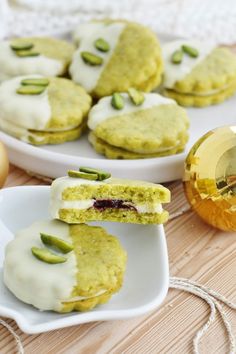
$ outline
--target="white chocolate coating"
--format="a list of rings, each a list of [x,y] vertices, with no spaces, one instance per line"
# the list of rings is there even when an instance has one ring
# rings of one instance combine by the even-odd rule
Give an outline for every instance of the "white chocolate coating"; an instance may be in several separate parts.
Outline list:
[[[53,221],[40,221],[35,223],[29,227],[17,233],[15,239],[10,242],[6,247],[4,265],[4,283],[15,296],[24,302],[30,304],[42,310],[52,310],[59,311],[62,307],[61,301],[68,300],[72,293],[73,289],[77,282],[76,278],[77,268],[75,255],[73,251],[65,255],[68,261],[58,264],[49,264],[39,260],[32,254],[31,247],[43,247],[39,233],[42,232],[56,236],[66,241],[71,243],[72,241],[69,235],[69,225],[55,220]]]
[[[208,56],[215,46],[211,43],[197,40],[180,39],[175,41],[170,42],[163,45],[162,50],[164,62],[164,81],[163,86],[166,88],[173,88],[176,82],[181,80],[185,78],[187,74],[189,74],[193,69],[197,65],[202,61]],[[193,47],[197,49],[199,53],[198,57],[194,58],[190,57],[188,54],[184,53],[182,61],[180,64],[176,64],[172,63],[171,58],[172,54],[177,50],[180,49],[183,44]]]
[[[59,60],[49,58],[43,55],[32,57],[18,57],[10,47],[10,42],[6,41],[0,41],[0,82],[11,78],[22,75],[34,74],[38,74],[46,76],[56,76],[60,75],[63,71],[63,63]]]
[[[111,104],[111,96],[104,97],[90,110],[88,118],[88,125],[91,130],[94,130],[97,126],[99,124],[105,120],[115,117],[135,112],[152,108],[156,106],[167,104],[177,104],[174,100],[164,97],[156,93],[148,93],[144,94],[145,99],[142,105],[137,106],[132,103],[127,93],[123,93],[121,94],[124,99],[124,108],[120,110],[115,109]]]
[[[3,82],[0,86],[0,120],[15,124],[19,127],[27,129],[44,130],[51,117],[51,109],[48,97],[47,87],[44,92],[38,95],[27,95],[17,94],[16,91],[21,86],[21,82],[23,79],[40,77],[42,76],[36,75],[27,76],[17,77]]]
[[[30,137],[32,137],[38,142],[45,140],[43,139],[45,138],[41,136],[37,136],[26,129],[19,126],[15,124],[10,122],[11,121],[4,120],[0,118],[0,129],[8,134],[21,140],[28,143],[29,141],[30,143]]]
[[[79,47],[74,54],[72,62],[69,71],[72,78],[75,82],[81,85],[89,92],[90,92],[95,88],[103,70],[104,70],[112,55],[116,46],[120,36],[126,25],[122,23],[114,23],[105,26],[102,23],[101,28],[96,31],[92,30],[90,31],[88,36],[82,37]],[[80,53],[84,51],[90,52],[103,58],[103,62],[102,65],[92,66],[84,62]],[[105,40],[109,43],[110,49],[108,52],[104,52],[100,51],[95,48],[94,43],[99,37]]]
[[[75,30],[73,34],[73,40],[77,46],[78,46],[83,38],[88,37],[101,30],[103,28],[108,26],[103,22],[87,22],[79,25]]]

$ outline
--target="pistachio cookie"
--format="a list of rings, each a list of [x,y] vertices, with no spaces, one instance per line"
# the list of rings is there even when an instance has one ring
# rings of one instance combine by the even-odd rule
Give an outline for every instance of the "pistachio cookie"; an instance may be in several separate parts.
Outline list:
[[[142,93],[130,88],[129,93],[116,93],[111,96],[102,98],[91,110],[89,114],[88,125],[92,131],[89,136],[89,140],[97,152],[102,154],[111,159],[132,159],[156,157],[175,154],[183,151],[188,138],[188,131],[189,121],[186,113],[184,109],[177,105],[175,101],[161,96],[156,93]]]
[[[69,70],[73,81],[83,86],[93,97],[98,98],[109,95],[116,91],[120,92],[127,91],[129,87],[134,87],[143,91],[150,91],[160,84],[163,68],[161,50],[156,35],[149,29],[139,24],[126,21],[103,21],[84,24],[78,33],[79,47],[75,53]]]
[[[37,74],[48,76],[60,76],[66,73],[75,49],[74,45],[65,41],[46,37],[34,37],[30,38],[20,38],[9,41],[0,41],[0,82],[20,75]]]
[[[52,217],[72,224],[98,220],[129,223],[148,224],[160,224],[166,222],[168,218],[168,212],[162,209],[162,203],[168,203],[170,200],[170,194],[169,190],[161,185],[142,181],[124,179],[112,178],[110,174],[105,172],[85,167],[81,167],[79,171],[68,171],[68,176],[56,179],[51,186],[50,210]]]
[[[91,105],[91,98],[84,89],[70,80],[62,78],[47,78],[37,75],[25,76],[13,78],[3,82],[0,86],[0,128],[7,133],[21,140],[35,145],[50,144],[57,144],[73,140],[79,138],[86,124],[86,117]]]
[[[52,310],[58,312],[84,311],[89,310],[97,305],[107,302],[113,294],[121,288],[126,265],[126,253],[117,238],[109,234],[101,227],[89,226],[85,224],[75,225],[68,225],[59,221],[47,221],[36,222],[29,227],[18,232],[13,240],[6,246],[4,265],[4,283],[17,298],[26,303],[34,306],[40,310]]]
[[[221,102],[233,95],[236,90],[236,55],[231,52],[228,48],[220,47],[216,47],[208,43],[192,40],[178,40],[168,43],[163,46],[163,53],[165,70],[163,86],[165,95],[174,99],[180,104],[184,106],[195,106],[202,107]]]

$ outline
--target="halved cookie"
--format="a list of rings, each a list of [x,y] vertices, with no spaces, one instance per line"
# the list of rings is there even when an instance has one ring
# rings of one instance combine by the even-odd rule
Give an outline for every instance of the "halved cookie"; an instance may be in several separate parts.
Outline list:
[[[170,194],[169,190],[161,185],[142,181],[113,178],[108,174],[102,173],[101,175],[94,173],[87,173],[76,171],[69,171],[69,176],[56,179],[52,184],[51,189],[50,211],[53,218],[59,219],[70,224],[101,220],[106,221],[147,224],[158,224],[166,222],[168,218],[168,212],[162,209],[162,203],[168,203],[170,200]],[[86,168],[80,168],[84,171],[90,171]]]

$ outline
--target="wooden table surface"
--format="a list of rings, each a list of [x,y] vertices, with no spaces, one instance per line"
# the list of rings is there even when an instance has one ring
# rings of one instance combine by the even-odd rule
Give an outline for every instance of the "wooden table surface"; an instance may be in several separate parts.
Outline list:
[[[192,340],[195,333],[206,321],[209,314],[209,308],[202,300],[191,295],[171,289],[165,301],[159,309],[143,316],[127,320],[100,322],[95,322],[36,335],[28,335],[21,332],[13,320],[7,320],[21,338],[26,354],[57,354],[61,353],[74,354],[101,354],[110,353],[143,354],[160,353],[183,354],[192,352]],[[167,223],[165,227],[169,253],[170,275],[180,276],[196,280],[222,293],[232,300],[236,300],[236,234],[221,232],[205,224],[194,212],[190,211]],[[228,346],[225,332],[219,317],[217,323],[211,326],[207,335],[201,342],[201,353],[227,353]],[[6,186],[46,184],[35,178],[28,176],[24,171],[12,166],[7,181]],[[187,205],[184,195],[181,180],[168,184],[172,194],[172,202],[168,209],[172,213]],[[12,354],[16,352],[14,339],[5,328],[0,327],[0,354]],[[236,317],[234,312],[227,309],[225,310],[233,324],[236,334]]]

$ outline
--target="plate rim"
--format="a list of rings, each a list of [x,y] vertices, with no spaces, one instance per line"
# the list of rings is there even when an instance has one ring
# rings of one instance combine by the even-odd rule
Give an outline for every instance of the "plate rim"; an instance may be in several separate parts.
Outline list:
[[[61,163],[65,155],[68,159],[72,159],[88,160],[93,164],[98,161],[106,161],[114,167],[117,165],[117,162],[121,162],[126,165],[128,165],[124,167],[129,167],[131,168],[138,163],[142,162],[142,164],[149,164],[152,162],[160,161],[160,159],[163,161],[167,159],[172,161],[172,159],[176,161],[176,156],[179,161],[183,160],[187,152],[183,152],[178,154],[150,158],[140,159],[124,159],[120,160],[114,159],[103,159],[88,157],[64,154],[59,152],[51,151],[44,149],[40,149],[40,147],[28,144],[27,143],[16,138],[0,130],[0,137],[1,141],[5,142],[6,146],[16,149],[25,153],[24,150],[27,150],[27,153],[32,156],[36,156],[42,158],[42,154],[44,159],[56,161]]]
[[[7,317],[15,320],[20,329],[24,332],[30,334],[42,333],[49,331],[90,322],[97,321],[117,320],[126,319],[142,315],[151,311],[159,307],[164,300],[167,294],[169,286],[169,263],[166,238],[163,225],[156,225],[158,229],[158,233],[161,240],[163,257],[164,262],[163,263],[163,284],[161,290],[153,300],[144,305],[136,307],[132,309],[118,310],[120,309],[110,310],[106,310],[86,312],[74,312],[75,315],[66,317],[65,313],[61,318],[53,320],[47,323],[33,324],[28,323],[27,319],[19,312],[0,304],[0,316]],[[40,190],[50,190],[50,186],[40,185],[25,185],[23,186],[7,187],[0,190],[0,195],[7,194],[10,190],[11,194],[15,190],[27,189],[32,191],[35,189]]]

